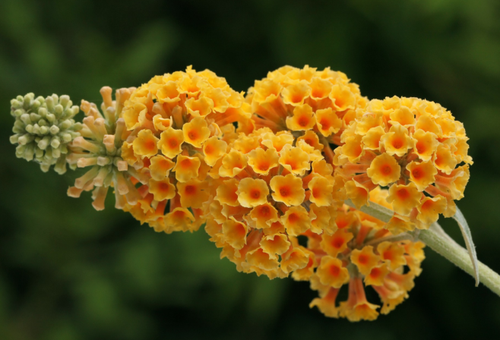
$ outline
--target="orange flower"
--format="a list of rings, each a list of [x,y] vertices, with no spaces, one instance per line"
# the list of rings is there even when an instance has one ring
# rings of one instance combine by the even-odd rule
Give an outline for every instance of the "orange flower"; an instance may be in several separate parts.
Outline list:
[[[179,155],[175,166],[172,171],[175,172],[175,176],[178,182],[186,182],[190,180],[198,177],[200,167],[201,163],[200,159],[197,157],[192,157],[181,155]]]
[[[317,270],[317,274],[321,283],[321,284],[335,288],[339,288],[346,283],[349,282],[350,277],[347,268],[345,268],[340,260],[336,258],[329,256],[325,256],[321,259],[321,263]]]
[[[210,166],[214,166],[217,161],[226,153],[227,147],[227,143],[224,141],[219,139],[215,136],[211,136],[203,145],[203,153],[205,157],[204,159],[206,163]]]
[[[184,140],[183,132],[181,130],[177,130],[170,127],[161,133],[160,138],[158,142],[158,147],[164,155],[172,159],[176,157],[182,150],[182,144]]]
[[[208,193],[206,190],[206,184],[202,182],[194,179],[181,183],[177,183],[177,189],[180,196],[180,204],[184,207],[200,208],[204,202],[208,201]]]
[[[385,148],[387,154],[392,155],[396,155],[400,157],[404,156],[408,151],[409,149],[413,148],[414,141],[410,137],[407,129],[401,125],[397,124],[399,125],[394,125],[390,128],[389,132],[385,134],[381,137],[380,141]]]
[[[238,197],[238,201],[242,206],[247,208],[254,207],[258,206],[267,202],[267,197],[269,194],[269,189],[266,182],[262,179],[244,178],[239,183],[237,193]]]
[[[227,177],[233,177],[240,173],[247,165],[248,157],[244,154],[236,150],[232,150],[224,156],[223,156],[222,160],[222,164],[219,170],[220,176]]]
[[[263,229],[270,228],[273,223],[279,221],[278,212],[270,203],[266,202],[264,204],[254,207],[250,213],[249,218],[253,221],[255,225],[254,227],[258,229]]]
[[[169,159],[161,155],[153,156],[150,160],[151,163],[149,169],[150,169],[151,177],[156,180],[158,181],[163,179],[168,176],[170,170],[174,167],[175,163],[173,162]]]
[[[300,206],[296,206],[294,207],[290,207],[281,218],[281,222],[285,227],[288,234],[292,236],[297,236],[311,228],[311,223],[308,212],[304,207]]]
[[[367,174],[374,183],[383,186],[387,186],[387,185],[396,181],[400,178],[401,171],[401,167],[393,157],[386,153],[383,153],[375,158],[372,162],[370,166],[367,170]]]
[[[270,170],[278,166],[279,155],[275,149],[271,148],[265,150],[261,148],[257,148],[248,153],[248,163],[252,168],[255,173],[262,175],[268,175]]]
[[[269,258],[275,259],[279,256],[286,252],[290,247],[291,243],[287,239],[286,235],[282,234],[276,234],[272,235],[264,236],[260,242],[260,246],[263,248],[261,249],[271,257]]]
[[[326,178],[320,175],[314,175],[313,179],[308,183],[308,187],[310,191],[310,201],[314,203],[319,207],[324,206],[330,206],[333,202],[332,192],[333,190],[333,184]]]
[[[336,257],[340,253],[347,249],[347,243],[353,238],[353,234],[350,232],[348,228],[343,228],[338,230],[332,235],[323,235],[322,237],[321,246],[324,251],[331,256]]]
[[[356,265],[358,269],[363,275],[367,275],[371,273],[372,269],[379,263],[380,259],[379,255],[374,254],[372,246],[366,246],[361,249],[363,250],[354,249],[351,254],[351,261]]]
[[[432,162],[411,162],[406,167],[409,172],[410,176],[410,180],[415,184],[419,191],[423,191],[431,184],[435,181],[435,175],[438,173]]]
[[[322,313],[329,317],[344,317],[352,321],[373,320],[378,317],[378,306],[369,302],[366,295],[364,286],[371,286],[378,295],[383,306],[380,312],[386,314],[405,299],[408,295],[408,291],[413,288],[413,279],[421,273],[420,265],[424,257],[422,250],[424,244],[420,242],[400,241],[390,241],[392,233],[385,228],[389,226],[375,224],[369,216],[344,206],[338,209],[337,218],[340,229],[330,236],[324,234],[320,236],[310,232],[304,233],[308,240],[306,250],[313,252],[317,260],[321,259],[318,268],[312,267],[312,273],[309,277],[311,288],[319,292],[319,297],[311,302],[310,307],[317,306]],[[371,192],[372,198],[375,202],[385,201],[387,190],[378,189]],[[337,303],[339,293],[348,281],[348,300]],[[410,270],[402,274],[406,264]]]
[[[312,129],[316,123],[316,120],[313,113],[312,108],[307,104],[303,104],[305,105],[296,106],[293,112],[293,117],[286,117],[286,124],[289,129],[293,131],[304,131]]]
[[[303,176],[306,171],[310,170],[309,155],[301,149],[290,145],[286,145],[280,152],[279,164],[281,165],[291,173],[299,176]]]
[[[157,181],[153,179],[149,179],[149,192],[153,194],[155,200],[160,201],[166,200],[170,199],[174,197],[176,193],[175,186],[171,183],[170,183],[169,179],[165,179],[160,181]]]
[[[247,229],[246,225],[242,223],[237,221],[233,218],[231,218],[227,220],[222,224],[222,231],[225,238],[225,242],[229,243],[233,247],[236,249],[242,249],[246,242]]]
[[[144,157],[151,157],[155,155],[158,151],[157,143],[159,139],[155,137],[151,130],[140,130],[137,137],[133,142],[133,149],[135,154]]]
[[[412,181],[409,185],[392,185],[389,190],[389,195],[387,198],[387,202],[392,203],[392,207],[395,212],[401,215],[408,216],[415,207],[419,206],[422,195],[418,190],[416,186]]]
[[[279,175],[272,178],[270,182],[270,186],[273,191],[272,196],[275,201],[284,203],[288,206],[296,206],[302,204],[305,198],[305,191],[303,188],[302,181],[300,177],[296,177],[292,174],[287,174],[289,175],[283,176]]]

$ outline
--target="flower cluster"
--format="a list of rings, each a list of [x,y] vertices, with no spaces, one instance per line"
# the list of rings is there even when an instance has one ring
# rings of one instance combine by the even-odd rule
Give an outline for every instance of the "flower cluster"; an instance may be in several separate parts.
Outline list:
[[[318,290],[320,297],[313,300],[309,306],[317,306],[322,313],[329,317],[345,317],[351,321],[368,320],[375,320],[379,314],[377,310],[378,306],[367,301],[364,286],[371,286],[379,296],[382,304],[380,313],[387,314],[408,297],[408,291],[414,287],[414,278],[421,273],[420,265],[424,258],[423,242],[401,241],[394,241],[393,235],[387,229],[383,223],[364,214],[354,209],[344,206],[338,210],[335,223],[338,228],[332,235],[324,233],[320,235],[309,232],[302,234],[307,237],[307,250],[314,255],[312,260],[306,268],[296,272],[292,275],[295,280],[310,280],[312,290]],[[378,202],[386,199],[388,191],[377,188],[370,193],[372,200]],[[348,301],[337,303],[337,297],[340,290],[343,285],[348,285]]]
[[[135,204],[141,197],[138,191],[134,185],[139,178],[145,181],[144,176],[133,168],[128,166],[127,162],[122,159],[122,148],[124,141],[131,134],[126,130],[122,112],[125,102],[136,88],[123,88],[116,90],[116,102],[112,98],[112,89],[108,87],[102,87],[100,92],[103,99],[100,112],[96,104],[82,100],[81,109],[85,114],[81,135],[73,140],[69,147],[69,154],[66,160],[72,168],[90,168],[87,172],[76,180],[74,186],[68,189],[68,196],[73,197],[80,197],[82,192],[92,190],[93,207],[97,210],[104,210],[104,203],[109,187],[113,187],[115,192],[115,207],[122,210],[126,204]]]
[[[19,144],[16,150],[17,157],[38,161],[45,172],[54,163],[56,172],[63,173],[68,163],[71,169],[89,168],[68,190],[68,196],[79,197],[83,191],[92,191],[93,206],[101,211],[110,186],[114,191],[117,208],[129,212],[142,223],[147,223],[157,232],[196,231],[204,224],[211,240],[239,271],[276,278],[291,276],[296,280],[308,281],[320,295],[310,303],[328,317],[345,317],[351,321],[372,320],[391,311],[408,296],[424,258],[423,243],[402,232],[427,228],[442,215],[448,218],[456,213],[455,200],[462,199],[472,162],[463,125],[439,104],[420,99],[395,97],[370,101],[361,95],[359,88],[342,72],[285,66],[274,71],[250,88],[246,97],[230,88],[225,79],[208,70],[197,72],[189,66],[186,71],[156,76],[140,87],[118,89],[113,102],[111,87],[102,87],[103,102],[99,109],[95,104],[82,100],[83,125],[72,120],[78,110],[66,96],[35,97],[32,93],[12,100],[12,114],[16,119],[11,142]],[[358,210],[371,202],[385,206],[395,213],[386,224]],[[382,308],[369,302],[364,291],[370,285],[380,297]],[[348,300],[336,302],[343,285],[348,285]],[[343,205],[349,198],[357,209]]]
[[[129,165],[148,178],[144,185],[138,187],[142,197],[134,204],[126,204],[125,209],[143,223],[147,223],[157,231],[171,232],[181,230],[196,231],[204,221],[202,217],[201,206],[209,197],[209,184],[206,180],[208,171],[226,154],[228,145],[225,138],[235,134],[233,123],[238,122],[244,128],[251,115],[248,104],[244,102],[243,95],[231,89],[224,78],[218,77],[209,70],[197,72],[190,67],[184,72],[176,72],[155,77],[132,93],[123,110],[123,116],[130,135],[123,145],[122,156]]]
[[[333,167],[325,161],[320,149],[310,145],[302,138],[295,139],[289,131],[282,131],[275,134],[268,128],[261,128],[247,135],[243,134],[233,141],[229,150],[216,164],[209,174],[213,179],[212,197],[203,205],[207,221],[206,230],[217,247],[223,248],[221,257],[226,257],[237,265],[237,270],[245,272],[255,272],[259,275],[264,274],[271,278],[288,276],[288,274],[307,265],[312,254],[303,247],[293,243],[292,238],[308,231],[318,234],[332,234],[336,228],[335,223],[335,208],[339,201],[335,194],[338,190],[333,175]]]
[[[313,130],[330,142],[340,144],[340,134],[356,116],[356,110],[365,106],[368,99],[361,96],[358,85],[350,82],[344,73],[330,70],[330,68],[319,71],[306,65],[303,69],[287,66],[282,67],[268,74],[266,78],[255,82],[254,86],[249,89],[246,99],[251,105],[253,115],[252,120],[256,127],[269,127],[275,132],[283,130],[296,131],[308,131]]]
[[[338,166],[337,173],[344,177],[347,196],[359,207],[368,203],[369,192],[377,187],[389,187],[387,201],[394,212],[394,216],[389,226],[394,233],[416,229],[426,229],[438,219],[439,214],[449,217],[453,216],[456,210],[455,200],[461,199],[469,176],[469,165],[473,163],[471,157],[467,155],[468,145],[463,124],[455,120],[451,113],[438,104],[421,99],[392,97],[381,100],[371,100],[358,118],[351,123],[344,131],[341,138],[343,145],[335,150],[334,164]]]
[[[79,134],[79,130],[83,127],[81,123],[76,123],[73,118],[79,111],[78,106],[74,106],[68,95],[64,95],[60,97],[54,94],[45,98],[40,96],[36,98],[32,92],[11,100],[11,114],[15,119],[13,130],[14,134],[10,139],[11,144],[19,144],[16,148],[16,156],[30,161],[34,160],[39,163],[42,171],[47,172],[51,165],[55,165],[54,169],[57,173],[62,174],[66,172],[66,155],[69,153],[68,146]]]

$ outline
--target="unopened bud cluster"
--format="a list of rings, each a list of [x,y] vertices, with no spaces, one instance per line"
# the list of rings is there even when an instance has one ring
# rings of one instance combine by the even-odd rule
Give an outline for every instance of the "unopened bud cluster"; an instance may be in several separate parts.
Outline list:
[[[79,131],[82,127],[82,123],[76,123],[73,118],[79,111],[78,106],[74,106],[68,95],[64,95],[60,97],[54,94],[45,98],[40,96],[36,98],[32,92],[11,100],[11,115],[16,118],[13,129],[14,134],[10,138],[11,144],[18,144],[15,155],[19,158],[23,158],[29,161],[34,160],[40,164],[41,169],[45,172],[49,170],[50,166],[55,164],[54,170],[60,174],[66,171],[66,156],[68,153],[68,146],[75,138],[79,136]]]

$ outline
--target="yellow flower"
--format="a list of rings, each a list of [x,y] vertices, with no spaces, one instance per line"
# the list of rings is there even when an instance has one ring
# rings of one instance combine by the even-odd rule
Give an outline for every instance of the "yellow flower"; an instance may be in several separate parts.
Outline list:
[[[308,183],[308,187],[310,191],[310,201],[314,203],[319,207],[324,206],[330,206],[333,202],[332,192],[333,190],[333,184],[326,178],[320,175],[314,175],[313,179]]]
[[[249,217],[253,222],[255,224],[255,228],[259,229],[263,229],[270,228],[273,223],[279,221],[278,212],[270,203],[266,202],[264,204],[254,207],[250,213]]]
[[[393,157],[386,153],[383,153],[375,158],[366,172],[373,182],[382,186],[386,186],[392,183],[397,181],[400,177],[401,172],[401,168],[397,161]]]
[[[435,181],[435,176],[438,172],[432,162],[411,162],[406,167],[409,172],[410,180],[415,184],[419,191],[423,191],[424,190]]]
[[[299,176],[303,176],[306,171],[310,170],[309,155],[304,151],[300,148],[291,146],[292,145],[286,145],[280,152],[279,164],[283,166],[287,170],[291,173]]]
[[[184,139],[185,142],[190,144],[197,148],[200,148],[204,142],[208,139],[210,135],[210,131],[208,127],[207,123],[205,119],[201,117],[194,117],[189,123],[185,123],[182,128]]]
[[[288,234],[292,236],[297,236],[311,228],[311,221],[309,215],[307,211],[304,207],[300,206],[296,206],[294,207],[290,207],[281,218],[281,222],[285,227]]]
[[[296,106],[293,112],[293,116],[286,118],[286,124],[288,128],[293,131],[303,131],[312,129],[316,123],[316,121],[312,109],[308,104],[303,104],[305,105]]]
[[[340,260],[336,258],[329,256],[325,256],[321,259],[321,263],[317,270],[317,274],[320,280],[321,284],[335,288],[339,288],[346,283],[349,282],[350,277],[347,268],[345,268]]]
[[[170,179],[166,179],[159,181],[157,181],[153,179],[149,179],[149,191],[154,195],[154,199],[158,201],[161,201],[170,199],[174,197],[176,192],[175,187],[169,180]]]
[[[414,208],[418,207],[423,193],[419,192],[416,186],[412,181],[409,185],[392,185],[389,190],[389,196],[387,197],[387,201],[392,204],[392,210],[401,215],[408,216]]]
[[[302,204],[305,198],[305,191],[303,187],[302,181],[300,177],[296,177],[292,174],[289,174],[285,176],[280,175],[273,177],[270,182],[270,186],[273,191],[272,196],[275,201],[284,203],[288,206],[296,206]]]
[[[173,162],[169,159],[164,156],[160,155],[159,155],[152,157],[150,160],[151,163],[149,169],[150,169],[151,177],[156,180],[158,181],[163,179],[168,176],[170,170],[174,167],[175,163]]]
[[[278,166],[279,155],[274,148],[270,148],[266,150],[258,148],[253,150],[248,153],[248,163],[251,167],[254,172],[260,175],[268,175],[270,170]]]
[[[158,142],[158,146],[163,154],[171,159],[175,158],[179,154],[182,152],[182,143],[184,142],[184,138],[182,130],[177,130],[170,127],[161,132],[160,139]]]
[[[204,143],[203,148],[203,153],[205,157],[204,160],[208,165],[213,167],[220,158],[224,156],[227,150],[227,143],[223,140],[218,139],[216,136],[212,136]]]
[[[263,179],[244,178],[239,182],[238,187],[237,193],[238,197],[238,201],[242,206],[247,208],[254,207],[267,203],[267,197],[269,194],[269,189],[267,184]]]
[[[260,245],[263,251],[268,254],[270,258],[275,259],[284,253],[289,249],[291,244],[288,240],[287,236],[283,234],[276,234],[272,235],[264,236],[260,242]]]
[[[133,142],[133,149],[135,154],[144,157],[151,157],[157,154],[158,150],[157,144],[159,139],[155,137],[153,133],[149,130],[141,130],[138,134],[137,138]]]
[[[380,142],[385,148],[387,154],[392,155],[396,155],[400,157],[404,156],[413,146],[414,142],[409,135],[408,130],[403,126],[398,124],[392,126],[389,131],[381,137]]]
[[[380,261],[380,257],[374,253],[372,246],[366,246],[361,249],[362,250],[356,249],[352,251],[350,259],[356,265],[358,269],[361,274],[366,275],[370,274],[372,270]]]
[[[219,170],[220,176],[227,177],[233,177],[240,173],[247,165],[248,157],[244,154],[236,150],[232,150],[224,156],[223,156],[222,160],[222,164]]]

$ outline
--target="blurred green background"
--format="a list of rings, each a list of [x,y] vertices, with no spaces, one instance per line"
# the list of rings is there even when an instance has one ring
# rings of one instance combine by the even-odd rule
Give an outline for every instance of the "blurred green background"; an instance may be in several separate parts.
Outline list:
[[[78,340],[83,339],[262,339],[338,337],[348,339],[429,339],[498,338],[500,334],[500,299],[484,287],[475,288],[473,279],[430,250],[408,300],[378,321],[357,323],[327,318],[307,305],[316,295],[305,282],[275,280],[239,273],[228,260],[219,260],[219,251],[208,240],[204,230],[194,234],[157,234],[124,213],[114,210],[112,200],[104,212],[94,212],[88,193],[79,199],[66,198],[66,190],[76,177],[72,172],[59,177],[55,172],[42,173],[37,165],[14,157],[14,146],[8,143],[13,120],[9,113],[10,98],[32,91],[37,95],[68,94],[77,105],[81,98],[100,103],[100,86],[124,87],[141,85],[154,75],[183,69],[191,63],[196,70],[208,68],[227,79],[233,88],[242,92],[269,72],[283,65],[327,67],[345,72],[370,99],[391,96],[415,96],[441,103],[465,124],[471,147],[469,151],[475,162],[465,197],[459,204],[471,226],[479,258],[500,273],[500,135],[500,2],[496,0],[470,0],[238,1],[135,1],[1,0],[0,5],[0,102],[4,111],[0,118],[1,225],[0,230],[0,339]],[[460,236],[457,227],[449,220],[442,223],[457,240]]]

